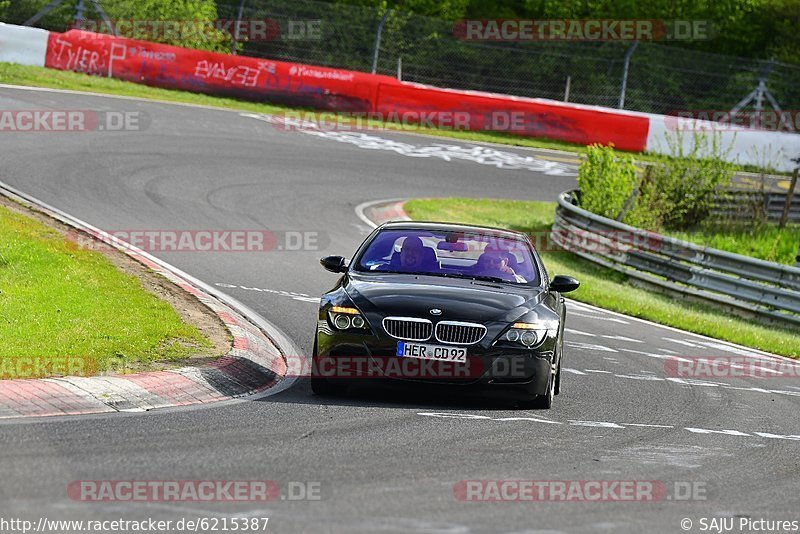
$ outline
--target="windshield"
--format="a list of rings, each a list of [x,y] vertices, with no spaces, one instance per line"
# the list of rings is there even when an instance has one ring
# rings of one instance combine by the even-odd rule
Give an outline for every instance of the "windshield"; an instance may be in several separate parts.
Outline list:
[[[520,240],[487,232],[475,231],[466,232],[409,230],[384,230],[374,237],[355,264],[355,271],[388,272],[449,277],[460,277],[518,284],[539,284],[539,273],[527,243]]]

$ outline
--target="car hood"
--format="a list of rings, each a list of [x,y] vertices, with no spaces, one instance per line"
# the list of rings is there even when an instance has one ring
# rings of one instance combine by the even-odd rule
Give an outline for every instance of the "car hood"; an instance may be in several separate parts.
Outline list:
[[[405,316],[444,320],[455,320],[485,323],[495,321],[514,321],[537,306],[542,301],[544,294],[542,288],[526,286],[517,287],[507,284],[419,275],[373,274],[364,276],[350,276],[345,288],[356,306],[366,313],[384,316]],[[441,310],[441,315],[431,315],[432,308]]]

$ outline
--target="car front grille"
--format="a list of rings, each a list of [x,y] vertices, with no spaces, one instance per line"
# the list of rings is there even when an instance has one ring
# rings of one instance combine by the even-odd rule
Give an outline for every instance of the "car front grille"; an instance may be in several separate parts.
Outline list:
[[[433,327],[431,321],[426,319],[422,319],[407,317],[387,317],[383,319],[384,330],[392,337],[398,339],[412,341],[425,341],[431,338]]]
[[[446,343],[462,345],[471,345],[477,343],[482,340],[486,333],[486,327],[480,324],[459,322],[455,321],[442,321],[437,324],[435,329],[436,339],[442,343]]]

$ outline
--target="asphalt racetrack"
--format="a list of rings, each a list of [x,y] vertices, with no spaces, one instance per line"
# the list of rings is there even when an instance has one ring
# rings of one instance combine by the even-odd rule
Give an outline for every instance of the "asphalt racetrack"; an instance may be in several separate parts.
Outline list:
[[[565,343],[563,390],[550,411],[522,411],[503,403],[466,395],[439,395],[401,389],[357,391],[339,399],[312,396],[307,379],[274,396],[195,409],[11,422],[0,425],[0,508],[4,517],[83,519],[215,517],[269,517],[269,532],[439,532],[682,532],[681,520],[690,518],[699,533],[701,518],[742,516],[757,519],[800,519],[800,420],[800,383],[795,379],[668,380],[664,364],[673,356],[729,356],[750,353],[723,343],[570,302]],[[336,276],[321,269],[317,259],[328,254],[351,255],[370,229],[354,210],[362,202],[394,198],[465,196],[550,200],[576,184],[576,167],[537,152],[377,131],[361,136],[285,130],[270,122],[238,113],[94,96],[2,88],[0,109],[109,110],[143,112],[148,118],[145,130],[124,132],[0,133],[0,180],[104,230],[267,229],[281,235],[297,231],[318,236],[318,250],[277,250],[266,253],[218,252],[153,252],[160,258],[239,299],[283,330],[307,356],[311,352],[318,296],[334,284]],[[165,480],[274,480],[283,488],[292,482],[319,483],[319,500],[277,500],[269,503],[81,502],[68,497],[67,484],[77,480]],[[629,480],[656,481],[667,493],[656,502],[464,502],[453,489],[466,480],[512,480],[554,481]]]

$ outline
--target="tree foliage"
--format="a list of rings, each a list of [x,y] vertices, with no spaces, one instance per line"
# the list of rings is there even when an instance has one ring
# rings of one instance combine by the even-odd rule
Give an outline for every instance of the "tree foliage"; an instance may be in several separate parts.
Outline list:
[[[215,29],[214,25],[217,18],[216,0],[103,0],[102,5],[112,20],[130,18],[147,21],[172,21],[181,24],[180,30],[177,35],[158,30],[151,35],[131,35],[138,38],[160,43],[212,51],[225,52],[230,48],[231,36],[226,32]]]
[[[709,20],[715,29],[714,38],[707,40],[669,42],[669,45],[710,52],[764,59],[774,58],[779,61],[800,63],[800,0],[495,0],[332,0],[337,2],[410,11],[416,14],[453,20],[469,18],[592,19],[636,19]]]
[[[109,18],[113,21],[172,21],[184,23],[188,26],[180,31],[170,33],[156,25],[156,30],[149,34],[140,30],[122,35],[161,43],[213,51],[227,51],[230,47],[231,37],[228,33],[212,29],[214,22],[217,18],[216,0],[101,0],[100,4]],[[11,23],[20,24],[32,17],[48,4],[51,0],[0,0],[0,19]],[[37,26],[59,31],[64,31],[76,25],[77,4],[76,0],[64,0],[36,23]],[[83,18],[86,22],[84,27],[91,30],[110,31],[101,24],[101,14],[95,10],[92,2],[85,2]],[[202,24],[208,22],[211,26],[211,31],[186,31],[187,28],[202,28]],[[3,9],[4,2],[9,5]]]
[[[622,212],[626,202],[632,195],[637,180],[636,169],[633,159],[629,154],[616,153],[612,146],[604,146],[597,144],[588,147],[587,158],[581,163],[577,180],[581,192],[580,201],[581,207],[589,211],[608,218],[617,218]]]

